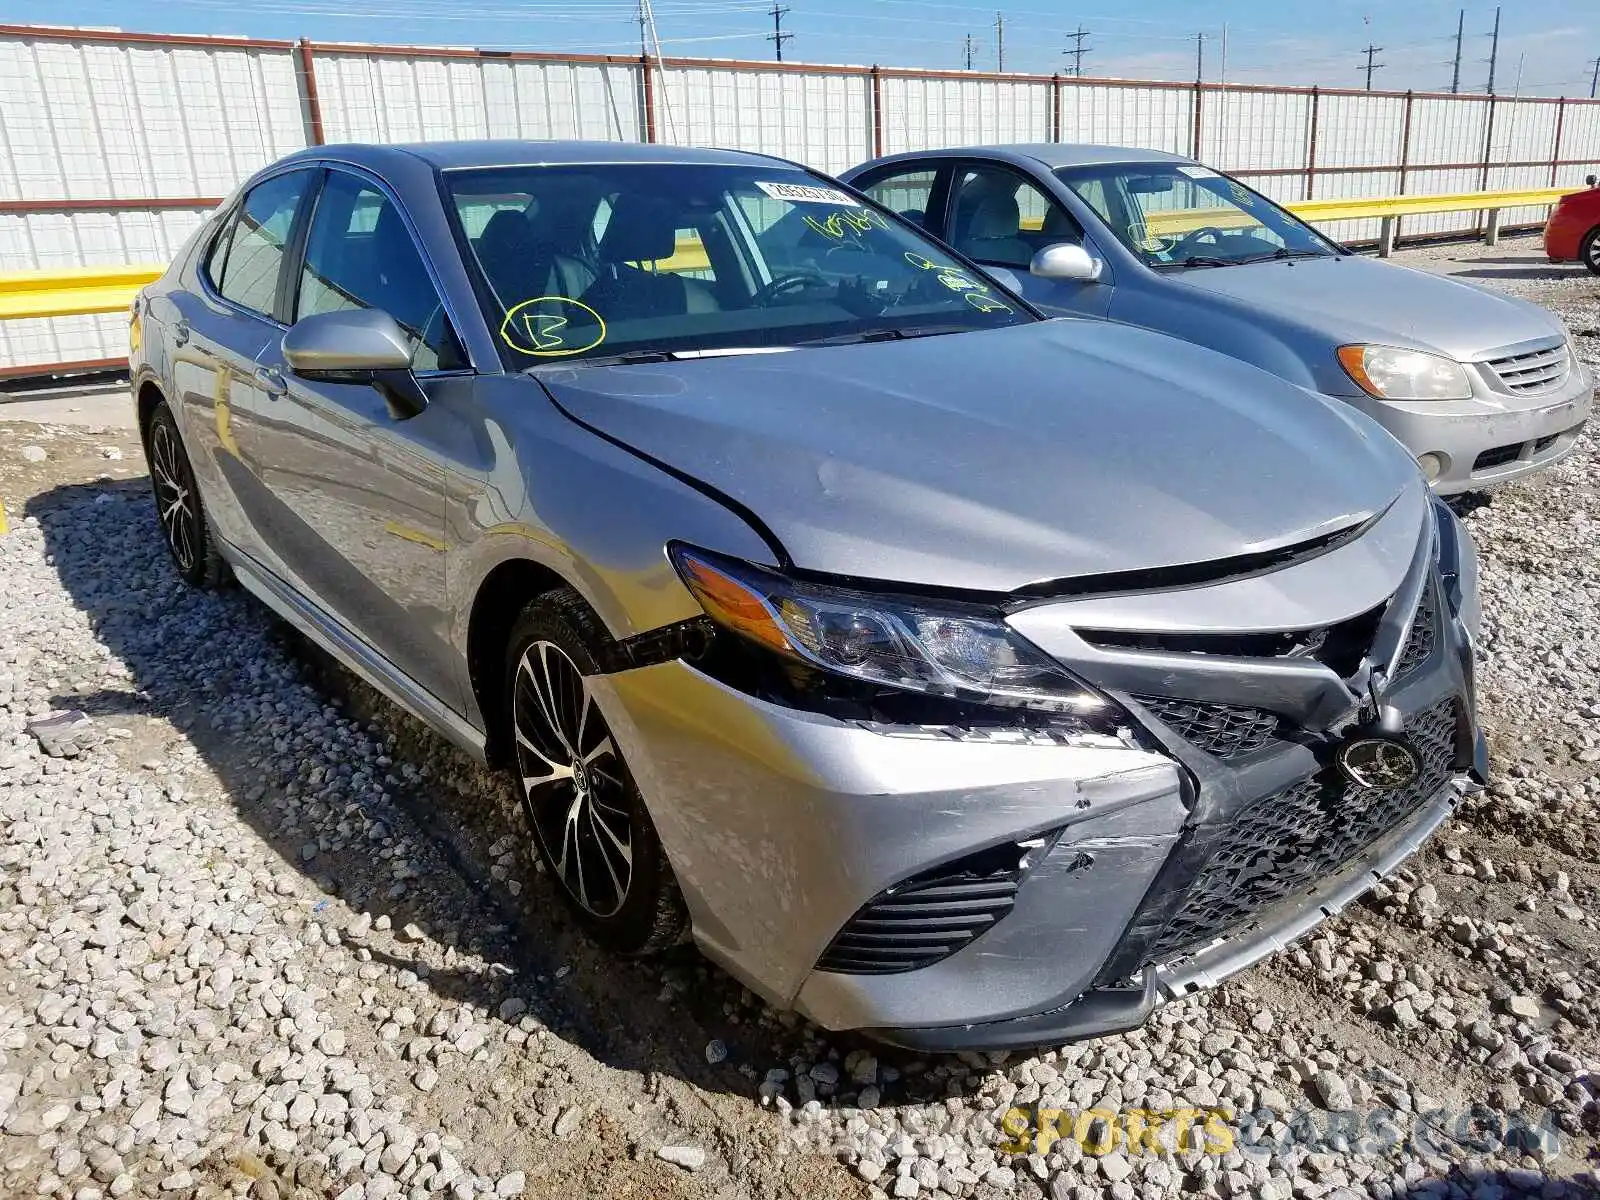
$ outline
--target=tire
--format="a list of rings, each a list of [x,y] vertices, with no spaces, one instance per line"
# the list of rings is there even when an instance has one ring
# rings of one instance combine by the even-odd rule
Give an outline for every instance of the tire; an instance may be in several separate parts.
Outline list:
[[[190,461],[169,405],[164,399],[154,408],[146,431],[145,446],[161,535],[179,575],[193,587],[217,587],[226,582],[229,572],[215,545]]]
[[[1600,226],[1596,226],[1587,233],[1580,243],[1579,250],[1579,258],[1589,271],[1600,276]]]
[[[587,680],[601,671],[593,647],[606,645],[608,637],[575,591],[564,589],[535,598],[519,615],[508,642],[502,711],[515,779],[537,853],[581,927],[599,944],[622,955],[643,956],[682,942],[689,924],[682,897],[639,790],[594,699]]]

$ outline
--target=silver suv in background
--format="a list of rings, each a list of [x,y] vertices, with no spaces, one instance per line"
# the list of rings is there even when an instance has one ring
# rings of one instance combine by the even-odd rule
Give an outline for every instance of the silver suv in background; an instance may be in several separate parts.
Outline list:
[[[197,585],[232,575],[264,603],[473,756],[506,766],[526,807],[528,837],[579,923],[624,954],[693,941],[761,996],[824,1024],[926,1048],[1032,1045],[1137,1025],[1158,1002],[1241,969],[1335,911],[1418,845],[1486,767],[1473,696],[1476,561],[1465,531],[1393,440],[1351,407],[1324,402],[1240,361],[1151,331],[1100,321],[1053,321],[870,200],[792,164],[751,154],[637,145],[503,142],[307,149],[248,180],[135,303],[131,370],[163,536],[183,577]]]
[[[1551,465],[1572,449],[1591,409],[1593,387],[1567,331],[1544,307],[1466,282],[1352,254],[1241,182],[1179,155],[1109,146],[1041,144],[977,147],[908,153],[878,159],[846,172],[844,179],[925,227],[1048,312],[1100,316],[1169,333],[1264,368],[1304,388],[1349,403],[1374,417],[1407,446],[1440,495],[1491,487]]]

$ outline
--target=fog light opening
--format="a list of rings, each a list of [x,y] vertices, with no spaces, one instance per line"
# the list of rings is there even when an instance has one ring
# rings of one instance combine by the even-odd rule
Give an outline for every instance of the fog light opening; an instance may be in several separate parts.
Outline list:
[[[1448,463],[1446,456],[1437,452],[1427,452],[1417,457],[1418,465],[1427,481],[1431,483],[1437,480],[1443,473]]]

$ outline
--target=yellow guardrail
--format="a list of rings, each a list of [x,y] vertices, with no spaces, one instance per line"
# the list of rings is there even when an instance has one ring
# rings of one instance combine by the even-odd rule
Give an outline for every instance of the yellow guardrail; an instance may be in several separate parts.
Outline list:
[[[0,319],[36,318],[125,311],[139,289],[160,276],[164,269],[156,264],[0,273]],[[1502,210],[1551,205],[1576,188],[1547,188],[1527,190],[1300,201],[1283,205],[1303,220],[1314,222],[1378,219],[1382,222],[1378,253],[1386,258],[1393,249],[1397,219],[1401,216],[1478,210],[1488,214],[1486,241],[1494,245],[1498,238]],[[1235,210],[1190,209],[1148,213],[1146,225],[1153,234],[1178,234],[1207,226],[1224,228],[1251,223],[1249,217]],[[680,240],[672,257],[655,263],[657,270],[691,271],[707,269],[706,253],[697,236]]]
[[[155,265],[78,268],[60,270],[0,273],[0,319],[50,317],[123,311],[128,309],[137,290],[160,276],[165,268]]]

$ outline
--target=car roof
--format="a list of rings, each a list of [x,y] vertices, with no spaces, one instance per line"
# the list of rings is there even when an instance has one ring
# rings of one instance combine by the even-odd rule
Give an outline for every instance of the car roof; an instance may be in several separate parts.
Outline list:
[[[512,165],[572,165],[614,163],[661,163],[666,164],[794,166],[786,160],[751,152],[618,141],[488,139],[401,144],[352,143],[309,147],[289,159],[334,159],[380,171],[401,155],[418,158],[441,170]]]
[[[1014,162],[1029,158],[1050,168],[1115,163],[1142,162],[1194,162],[1185,156],[1156,150],[1119,146],[1072,143],[1014,143],[954,147],[897,154],[880,161],[935,157],[989,157]]]

